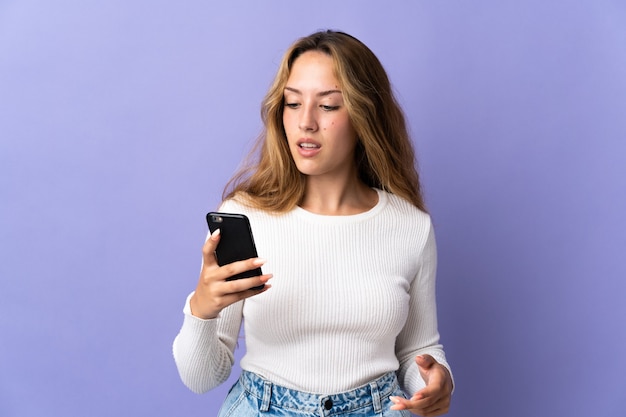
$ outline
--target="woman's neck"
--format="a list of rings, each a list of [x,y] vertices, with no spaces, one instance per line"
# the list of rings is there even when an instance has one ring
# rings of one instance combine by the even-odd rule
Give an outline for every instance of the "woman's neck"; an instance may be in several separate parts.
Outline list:
[[[327,180],[319,177],[307,177],[305,194],[300,207],[310,212],[325,215],[353,215],[368,211],[376,205],[378,201],[378,196],[375,190],[372,189],[355,177],[345,181],[339,181],[335,178]]]

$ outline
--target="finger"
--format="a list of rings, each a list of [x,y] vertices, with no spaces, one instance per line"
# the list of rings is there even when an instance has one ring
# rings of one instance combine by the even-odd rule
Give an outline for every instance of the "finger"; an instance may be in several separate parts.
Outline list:
[[[418,367],[421,376],[428,386],[431,375],[431,371],[434,365],[438,363],[431,355],[424,354],[426,355],[420,355],[416,356],[415,361]]]
[[[250,258],[245,260],[237,261],[224,265],[219,268],[218,274],[221,278],[225,280],[232,277],[245,272],[254,270],[264,265],[267,261],[262,258]],[[247,277],[242,279],[247,279]]]
[[[427,397],[423,396],[421,392],[417,392],[412,398],[408,399],[402,397],[398,397],[390,398],[394,404],[402,405],[405,409],[419,409],[421,410],[431,406],[437,402],[437,399],[431,396]]]
[[[416,392],[407,405],[408,409],[419,409],[422,415],[438,415],[443,413],[442,409],[446,411],[449,407],[451,399],[451,389],[444,379],[438,378],[439,372],[435,372],[431,378],[431,384],[417,392]]]
[[[445,368],[438,366],[427,371],[428,375],[424,378],[427,383],[427,385],[413,395],[412,400],[423,400],[430,399],[431,404],[440,398],[451,393],[447,386],[447,381],[445,377]]]
[[[230,305],[237,302],[264,292],[271,288],[271,284],[264,284],[263,287],[257,289],[251,288],[244,289],[240,291],[225,294],[222,298],[223,302],[227,305]]]
[[[419,408],[419,414],[426,417],[432,416],[436,416],[444,414],[449,411],[450,401],[450,397],[449,396],[440,399],[433,404],[424,406]]]
[[[430,385],[416,392],[412,397],[408,399],[401,397],[397,397],[399,403],[404,403],[407,407],[412,409],[415,408],[423,409],[431,406],[436,403],[441,399],[443,395],[441,386]]]
[[[444,414],[448,412],[449,410],[450,401],[442,400],[431,406],[426,407],[421,410],[422,415],[427,417],[432,416],[436,416]]]
[[[206,240],[203,246],[202,253],[203,251],[203,261],[205,265],[209,265],[216,264],[215,251],[219,242],[221,236],[220,233],[220,229],[216,229]]]
[[[258,292],[262,289],[273,276],[272,274],[265,274],[261,275],[247,278],[243,278],[232,280],[224,281],[221,286],[221,290],[224,295],[244,292],[248,290],[252,290]]]
[[[415,361],[419,368],[422,369],[427,370],[431,368],[436,362],[437,364],[436,360],[430,355],[426,354],[424,355],[420,355],[416,356]]]
[[[415,413],[420,414],[423,407],[420,405],[419,401],[410,400],[400,397],[390,397],[391,401],[395,404],[389,409],[394,410],[410,410]]]
[[[190,301],[190,307],[193,315],[204,319],[209,319],[216,318],[222,310],[232,304],[244,299],[267,291],[272,286],[266,283],[272,278],[272,274],[265,275],[239,280],[229,281],[213,282],[212,285],[208,285],[214,278],[201,279],[195,292]]]
[[[394,410],[402,410],[407,409],[407,404],[405,400],[401,397],[393,396],[389,396],[390,400],[395,404],[389,409]]]
[[[391,410],[409,410],[414,413],[424,417],[437,416],[446,413],[449,408],[450,401],[441,400],[429,405],[421,401],[408,400],[401,397],[390,397],[390,398],[394,404],[391,408]]]

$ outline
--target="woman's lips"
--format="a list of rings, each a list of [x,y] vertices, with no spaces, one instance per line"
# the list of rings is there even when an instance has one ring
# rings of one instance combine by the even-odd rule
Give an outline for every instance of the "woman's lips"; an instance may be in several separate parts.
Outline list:
[[[321,148],[321,144],[313,140],[309,139],[300,139],[296,144],[298,149],[298,153],[303,157],[308,158],[312,157],[316,155],[320,152]]]

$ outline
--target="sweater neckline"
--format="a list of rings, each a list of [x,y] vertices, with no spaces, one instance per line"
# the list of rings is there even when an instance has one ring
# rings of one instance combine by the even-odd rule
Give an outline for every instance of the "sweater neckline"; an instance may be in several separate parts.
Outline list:
[[[298,206],[295,207],[294,214],[304,219],[317,222],[330,223],[340,223],[345,224],[345,223],[361,221],[368,219],[377,215],[387,205],[388,199],[387,193],[377,188],[372,188],[378,193],[378,200],[374,207],[364,212],[350,215],[326,215],[314,213],[306,210]]]

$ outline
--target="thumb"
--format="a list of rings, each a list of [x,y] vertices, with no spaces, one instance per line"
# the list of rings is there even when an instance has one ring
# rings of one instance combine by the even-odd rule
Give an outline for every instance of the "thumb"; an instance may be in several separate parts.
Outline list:
[[[419,355],[414,359],[417,365],[420,373],[425,382],[428,382],[428,372],[430,369],[436,362],[431,355]]]
[[[219,242],[220,238],[220,229],[216,229],[207,239],[203,246],[202,253],[203,251],[203,261],[204,265],[210,265],[216,263],[215,255],[215,251]]]

